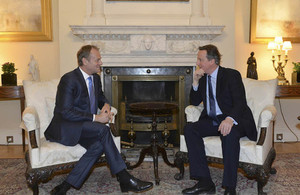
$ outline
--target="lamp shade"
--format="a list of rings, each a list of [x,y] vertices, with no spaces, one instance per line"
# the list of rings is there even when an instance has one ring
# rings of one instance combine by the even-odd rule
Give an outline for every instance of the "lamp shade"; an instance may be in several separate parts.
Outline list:
[[[279,37],[275,37],[275,43],[278,45],[282,45],[283,44],[283,40],[281,36]]]
[[[291,50],[292,49],[292,45],[290,41],[284,41],[282,49],[285,50]]]
[[[268,43],[268,50],[273,50],[277,49],[276,43],[273,41],[272,41]]]

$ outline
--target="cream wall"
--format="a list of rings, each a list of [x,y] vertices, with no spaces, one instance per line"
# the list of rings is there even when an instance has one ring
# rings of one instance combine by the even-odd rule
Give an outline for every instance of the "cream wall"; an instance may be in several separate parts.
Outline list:
[[[220,0],[215,0],[211,1],[211,0],[209,2],[209,16],[211,17],[212,25],[225,25],[225,27],[224,31],[221,36],[220,36],[213,40],[212,44],[214,44],[219,48],[221,55],[222,53],[222,58],[221,65],[227,67],[231,68],[235,68],[235,50],[234,46],[235,36],[235,14],[234,16],[235,8],[235,0],[226,0],[228,1]]]
[[[59,42],[60,54],[60,76],[67,72],[77,67],[76,54],[79,49],[83,44],[82,40],[72,34],[69,25],[75,24],[82,25],[83,23],[86,11],[86,1],[82,0],[80,1],[68,0],[59,1],[59,36],[61,41]]]
[[[24,79],[30,79],[27,65],[31,54],[33,54],[40,65],[41,79],[46,80],[56,78],[77,67],[76,57],[76,53],[80,47],[84,44],[82,40],[72,34],[69,25],[83,25],[87,8],[85,0],[76,1],[72,0],[52,0],[53,28],[54,37],[52,42],[0,42],[0,63],[11,61],[15,62],[18,69],[17,73],[19,82]],[[218,46],[223,56],[222,62],[223,66],[234,68],[238,69],[245,78],[247,65],[246,63],[251,51],[255,51],[255,55],[258,65],[258,73],[259,79],[270,79],[276,77],[276,73],[273,69],[270,59],[271,53],[266,50],[267,44],[249,44],[250,6],[250,0],[208,0],[209,8],[208,13],[210,17],[212,25],[226,25],[222,35],[213,40],[213,44]],[[142,13],[163,8],[164,12],[157,12],[175,15],[179,12],[183,19],[178,19],[180,25],[188,24],[186,17],[190,11],[190,3],[158,3],[125,2],[121,3],[114,2],[106,6],[106,14],[127,12],[130,13],[136,11],[135,5],[140,5],[138,12]],[[18,127],[20,119],[19,114],[19,105],[17,101],[5,101],[0,103],[0,144],[6,144],[6,136],[11,135],[15,136],[15,143],[21,144],[20,130]],[[130,20],[126,23],[110,16],[109,24],[119,25],[134,24],[153,25],[153,20],[147,20],[142,17],[138,19]],[[290,59],[289,64],[286,68],[286,77],[290,79],[292,68],[291,61],[300,61],[298,54],[300,50],[299,44],[294,44],[293,49],[290,53]],[[162,19],[159,24],[164,24]]]

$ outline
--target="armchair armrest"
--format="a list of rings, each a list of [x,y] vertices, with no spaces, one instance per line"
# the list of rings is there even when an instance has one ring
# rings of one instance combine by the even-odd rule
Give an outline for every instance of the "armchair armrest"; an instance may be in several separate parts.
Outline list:
[[[28,134],[28,138],[30,143],[30,148],[35,149],[33,148],[38,148],[39,142],[39,129],[40,127],[39,122],[39,118],[36,109],[33,107],[26,107],[22,114],[22,120],[21,127],[26,130]]]
[[[112,134],[114,135],[112,136],[116,136],[115,137],[119,135],[117,129],[115,127],[115,123],[114,125],[115,121],[115,117],[117,113],[117,109],[113,107],[111,107],[111,111],[113,114],[113,116],[110,122],[109,121],[109,126]]]
[[[185,112],[187,120],[187,122],[194,122],[198,121],[199,117],[200,117],[201,113],[203,110],[204,109],[203,104],[201,104],[198,106],[190,105],[185,108]]]
[[[113,107],[111,107],[111,111],[113,114],[113,116],[110,122],[107,124],[110,128],[113,139],[117,148],[120,153],[121,151],[121,140],[117,130],[115,127],[114,122],[115,124],[115,117],[117,114],[117,109]]]
[[[275,118],[277,113],[276,107],[272,105],[268,105],[270,106],[267,106],[261,111],[258,124],[258,138],[257,145],[266,145],[266,144],[271,146],[273,141],[273,129],[272,120],[273,122]]]
[[[25,107],[27,108],[23,111],[22,116],[22,121],[25,126],[25,130],[28,131],[35,130],[33,129],[38,129],[40,127],[39,124],[39,118],[37,112],[34,107]]]
[[[274,120],[277,114],[277,110],[276,110],[275,106],[271,105],[267,106],[261,111],[261,113],[259,119],[259,125],[257,126],[262,127],[268,127],[270,122]]]

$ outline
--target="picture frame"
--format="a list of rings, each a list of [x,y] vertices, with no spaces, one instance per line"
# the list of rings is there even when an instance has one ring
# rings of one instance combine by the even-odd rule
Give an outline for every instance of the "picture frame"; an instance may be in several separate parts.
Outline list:
[[[251,43],[267,43],[274,40],[274,37],[278,36],[282,36],[284,41],[290,41],[293,43],[300,43],[300,13],[298,10],[300,5],[300,1],[294,0],[276,1],[278,0],[251,0],[250,32],[249,41]]]
[[[13,30],[0,30],[0,41],[52,41],[53,37],[52,32],[52,1],[50,0],[41,0],[41,6],[31,7],[30,8],[34,9],[38,9],[40,8],[40,13],[35,17],[41,17],[37,19],[35,19],[39,25],[35,25],[35,27],[37,26],[40,28],[22,30],[23,31]],[[19,0],[18,4],[23,4],[24,2],[24,8],[25,10],[25,5],[26,3],[28,7],[28,2],[23,0]],[[14,0],[12,3],[11,1],[13,7],[16,3]],[[39,10],[30,10],[32,11],[39,12]],[[9,20],[10,15],[7,16],[8,20]],[[8,4],[11,2],[7,0]],[[0,23],[0,25],[5,25],[3,24]],[[2,20],[3,22],[6,20]],[[34,26],[34,24],[31,25]],[[24,12],[19,12],[22,13]]]

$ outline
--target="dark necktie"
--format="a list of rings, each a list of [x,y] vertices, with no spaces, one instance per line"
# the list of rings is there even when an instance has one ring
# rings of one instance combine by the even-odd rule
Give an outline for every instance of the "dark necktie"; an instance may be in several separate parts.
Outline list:
[[[213,91],[211,81],[211,77],[212,76],[208,75],[208,86],[209,96],[209,100],[210,108],[209,115],[213,120],[213,125],[217,125],[216,110],[215,100],[213,95]]]
[[[92,114],[96,114],[96,110],[95,107],[96,109],[95,102],[95,96],[93,84],[91,76],[89,78],[88,76],[88,81],[89,93],[90,105],[90,109]]]

